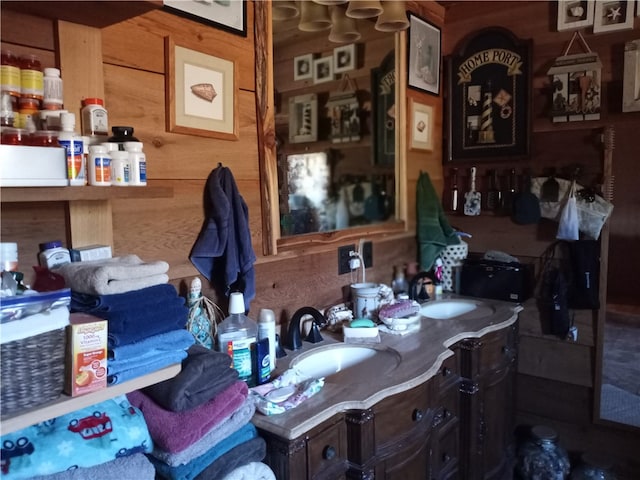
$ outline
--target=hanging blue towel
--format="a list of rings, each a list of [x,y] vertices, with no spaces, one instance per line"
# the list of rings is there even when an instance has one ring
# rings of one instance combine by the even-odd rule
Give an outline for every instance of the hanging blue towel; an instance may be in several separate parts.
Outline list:
[[[210,281],[221,285],[228,297],[232,289],[244,292],[245,310],[249,310],[250,302],[255,296],[255,273],[253,265],[256,259],[252,244],[248,216],[248,207],[239,192],[231,170],[220,165],[211,172],[207,180],[204,198],[205,220],[201,231],[192,248],[189,258],[198,271]]]

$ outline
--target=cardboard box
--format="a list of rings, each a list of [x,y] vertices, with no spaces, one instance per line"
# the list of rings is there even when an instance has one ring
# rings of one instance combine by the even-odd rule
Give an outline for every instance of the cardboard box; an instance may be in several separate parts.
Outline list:
[[[112,258],[112,251],[111,246],[105,245],[92,245],[83,247],[75,248],[70,249],[70,256],[72,262],[86,261],[106,259]]]
[[[70,324],[67,328],[67,343],[65,393],[73,397],[106,388],[107,384],[107,321],[91,315],[82,313],[71,313],[70,318]]]

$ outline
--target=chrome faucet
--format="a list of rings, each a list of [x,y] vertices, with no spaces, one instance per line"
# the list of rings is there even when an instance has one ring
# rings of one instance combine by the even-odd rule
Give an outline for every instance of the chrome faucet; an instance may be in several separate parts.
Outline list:
[[[322,327],[326,325],[326,320],[323,314],[313,307],[302,307],[294,313],[289,323],[287,333],[287,347],[291,350],[296,350],[302,347],[300,322],[304,315],[311,315],[313,318],[313,323],[310,331],[305,340],[312,343],[317,343],[323,340],[322,336],[320,334],[319,327]]]

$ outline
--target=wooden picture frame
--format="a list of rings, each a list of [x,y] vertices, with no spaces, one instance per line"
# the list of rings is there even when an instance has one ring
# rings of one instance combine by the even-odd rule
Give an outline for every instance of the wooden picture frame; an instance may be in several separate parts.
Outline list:
[[[313,79],[313,54],[307,54],[294,57],[294,80],[296,81],[309,79]]]
[[[165,37],[165,55],[166,71],[165,75],[166,109],[166,127],[168,132],[232,140],[238,140],[239,122],[237,110],[238,95],[237,62],[217,57],[176,44],[171,37]]]
[[[163,8],[168,12],[236,34],[245,37],[247,36],[247,25],[246,0],[236,0],[224,2],[208,2],[177,0],[163,0]]]
[[[350,44],[334,48],[333,55],[334,74],[344,73],[355,69],[357,64],[357,59],[356,44]]]
[[[411,98],[410,101],[410,150],[417,150],[433,151],[433,107],[419,102]]]
[[[640,39],[636,39],[625,43],[624,62],[623,87],[623,101],[622,112],[635,112],[640,111]]]
[[[407,77],[409,87],[438,96],[440,92],[441,64],[441,31],[438,27],[413,13],[409,12],[410,27],[407,35],[408,41],[408,73]]]
[[[634,25],[634,3],[626,0],[595,0],[595,8],[593,30],[594,33],[603,33],[623,30],[632,29]]]
[[[510,30],[499,27],[490,27],[468,35],[454,50],[447,60],[448,76],[447,115],[447,154],[445,158],[449,161],[514,160],[528,158],[530,145],[531,115],[531,62],[532,40],[519,40]]]
[[[333,61],[333,55],[325,57],[314,59],[313,64],[313,83],[318,84],[328,82],[334,80]]]
[[[594,21],[594,14],[595,0],[558,0],[557,27],[557,31],[566,31],[579,29],[592,26]]]

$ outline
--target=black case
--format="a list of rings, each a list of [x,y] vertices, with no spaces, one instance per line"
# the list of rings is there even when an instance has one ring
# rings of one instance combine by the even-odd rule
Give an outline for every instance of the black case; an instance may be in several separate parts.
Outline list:
[[[460,294],[462,295],[507,301],[521,303],[531,297],[534,284],[534,265],[514,262],[510,263],[489,260],[468,258],[463,264],[461,269],[460,288]]]

